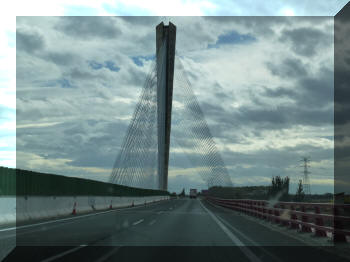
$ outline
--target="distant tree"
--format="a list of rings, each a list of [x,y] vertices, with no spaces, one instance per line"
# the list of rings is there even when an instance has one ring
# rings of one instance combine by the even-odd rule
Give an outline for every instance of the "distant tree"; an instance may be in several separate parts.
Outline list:
[[[288,176],[284,178],[279,177],[281,176],[275,176],[277,177],[272,177],[272,180],[271,185],[268,190],[268,198],[277,198],[277,200],[286,201],[290,200],[289,199],[289,182],[290,180]]]
[[[304,200],[305,196],[304,190],[303,189],[302,180],[299,180],[298,186],[294,199],[294,201],[298,202],[302,202]]]
[[[269,188],[269,186],[254,186],[230,187],[214,186],[209,188],[207,193],[209,196],[228,199],[257,199],[261,200],[263,199],[267,199],[267,192]]]
[[[184,187],[182,191],[179,195],[179,196],[184,197],[185,195],[185,190]]]

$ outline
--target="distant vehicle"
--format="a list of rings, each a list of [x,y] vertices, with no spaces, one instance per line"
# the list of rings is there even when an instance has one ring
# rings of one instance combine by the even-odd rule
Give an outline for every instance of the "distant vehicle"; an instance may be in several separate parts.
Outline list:
[[[190,189],[190,198],[196,198],[197,196],[197,189]]]

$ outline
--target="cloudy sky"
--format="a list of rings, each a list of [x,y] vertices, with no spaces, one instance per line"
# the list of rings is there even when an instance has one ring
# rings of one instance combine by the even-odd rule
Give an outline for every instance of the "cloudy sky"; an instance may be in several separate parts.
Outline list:
[[[106,1],[98,4],[89,1],[84,5],[68,5],[61,2],[49,7],[42,3],[46,15],[122,15],[139,14],[172,15],[187,9],[191,15],[261,15],[261,17],[113,17],[17,17],[15,35],[12,21],[4,25],[2,37],[5,41],[2,55],[1,76],[0,164],[39,171],[84,177],[105,181],[107,180],[146,76],[150,69],[151,59],[155,51],[155,26],[162,20],[171,21],[177,25],[177,49],[224,161],[235,185],[257,185],[269,183],[273,175],[291,176],[293,184],[302,177],[299,159],[303,155],[311,156],[311,182],[313,192],[331,192],[333,188],[333,17],[311,17],[315,15],[333,16],[347,1],[338,1],[336,5],[324,0],[313,6],[306,1],[304,7],[291,0],[286,5],[275,5],[270,0],[255,9],[248,9],[248,5],[233,5],[227,2],[223,7],[213,2],[174,2],[173,13],[164,13],[164,7],[144,6],[136,1],[128,1],[128,6],[122,1],[116,2]],[[169,189],[179,191],[182,187],[205,186],[188,162],[186,156],[179,150],[175,150],[170,154]],[[263,15],[312,15],[308,17],[263,17]],[[23,10],[19,15],[38,15],[34,12]],[[12,61],[16,53],[16,66]],[[18,78],[13,78],[15,71]]]

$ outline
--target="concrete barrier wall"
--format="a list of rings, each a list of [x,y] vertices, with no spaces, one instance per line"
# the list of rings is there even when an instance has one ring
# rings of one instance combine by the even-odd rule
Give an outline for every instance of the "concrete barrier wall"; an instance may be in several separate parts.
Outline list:
[[[163,200],[168,200],[170,196],[158,196],[136,197],[109,197],[105,196],[99,197],[100,196],[54,197],[30,196],[32,197],[0,197],[0,225],[16,224],[16,218],[18,222],[36,221],[42,219],[53,218],[57,218],[70,215],[74,212],[77,214],[81,214],[105,210],[112,208],[119,208],[132,206],[143,205]]]
[[[4,224],[13,223],[16,219],[16,199],[13,197],[0,197],[0,224]]]

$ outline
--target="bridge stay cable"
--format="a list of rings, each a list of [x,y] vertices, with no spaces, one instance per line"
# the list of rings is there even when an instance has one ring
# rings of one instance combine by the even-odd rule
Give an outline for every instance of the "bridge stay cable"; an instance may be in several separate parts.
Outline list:
[[[159,139],[158,137],[163,135],[158,126],[158,114],[164,118],[165,114],[160,112],[159,101],[157,91],[157,83],[161,83],[166,79],[159,79],[165,74],[161,73],[166,67],[166,39],[159,49],[155,61],[153,61],[149,72],[140,94],[139,100],[137,104],[112,170],[109,180],[109,182],[124,185],[143,188],[158,189],[161,187],[159,183],[159,163],[158,158],[161,157],[158,143]],[[208,187],[215,186],[232,186],[232,182],[207,123],[203,112],[198,102],[188,78],[180,58],[176,51],[175,60],[173,102],[171,121],[172,130],[171,135],[171,139],[175,139],[178,145],[180,145],[196,171],[204,181]]]

